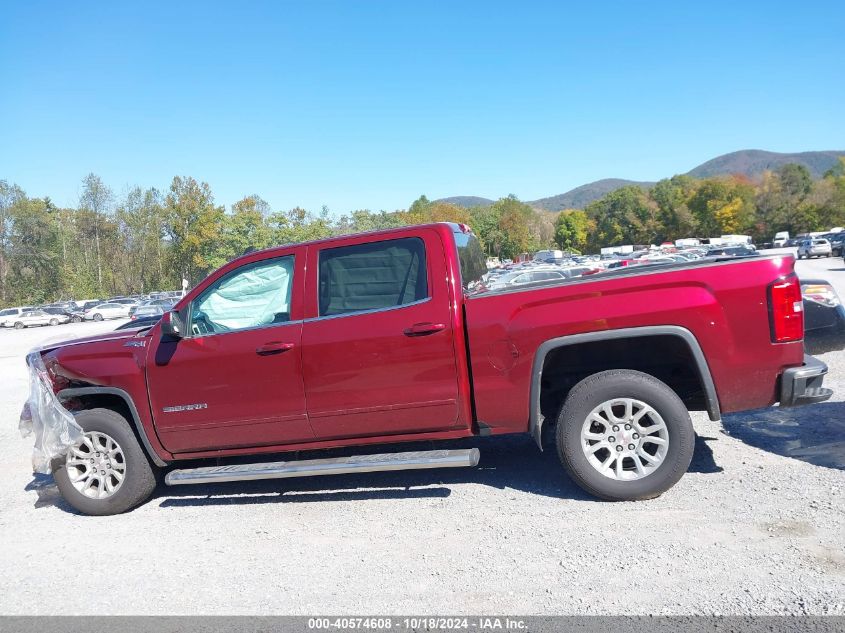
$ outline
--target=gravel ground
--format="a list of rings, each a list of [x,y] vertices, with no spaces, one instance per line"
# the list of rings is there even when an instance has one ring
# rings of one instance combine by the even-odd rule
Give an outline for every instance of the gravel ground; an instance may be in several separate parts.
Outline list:
[[[478,613],[561,614],[845,614],[845,401],[845,351],[823,355],[836,396],[826,403],[794,410],[768,410],[728,416],[719,424],[694,415],[698,438],[692,470],[673,489],[654,501],[612,504],[592,501],[568,480],[551,452],[539,453],[527,437],[473,441],[483,454],[479,469],[394,473],[160,489],[152,501],[127,515],[97,518],[72,514],[48,482],[34,482],[30,469],[31,441],[19,438],[16,420],[28,386],[23,357],[29,347],[60,334],[84,335],[114,328],[114,322],[0,332],[0,563],[0,614],[337,614]],[[799,262],[799,273],[835,279],[843,298],[841,259]]]

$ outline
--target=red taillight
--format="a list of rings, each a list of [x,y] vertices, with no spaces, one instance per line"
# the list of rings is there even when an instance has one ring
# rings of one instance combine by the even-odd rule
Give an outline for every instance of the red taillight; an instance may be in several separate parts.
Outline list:
[[[772,341],[776,343],[782,343],[802,340],[804,332],[803,302],[798,278],[794,273],[773,282],[768,288],[770,326]]]

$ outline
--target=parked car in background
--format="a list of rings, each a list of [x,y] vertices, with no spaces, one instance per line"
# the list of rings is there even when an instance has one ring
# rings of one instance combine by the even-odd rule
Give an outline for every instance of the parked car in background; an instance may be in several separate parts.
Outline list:
[[[486,287],[490,289],[499,289],[531,283],[544,281],[561,280],[568,278],[563,271],[550,269],[530,269],[528,270],[511,272],[494,279],[487,283]]]
[[[13,327],[16,329],[22,329],[27,327],[42,326],[53,326],[69,322],[70,318],[65,315],[59,314],[51,314],[39,309],[28,311],[18,315],[10,317],[5,317],[0,326],[5,327]]]
[[[740,245],[736,246],[717,247],[709,250],[706,256],[751,256],[758,255],[757,251],[752,247],[744,245]]]
[[[27,307],[15,307],[7,308],[0,310],[0,322],[10,318],[19,316],[26,312],[35,309],[28,305]]]
[[[570,266],[572,267],[563,268],[561,271],[566,278],[572,278],[582,276],[586,274],[593,274],[600,271],[600,269],[595,267],[587,266]]]
[[[130,317],[130,305],[126,304],[108,302],[97,305],[91,308],[84,313],[84,319],[87,320],[101,321],[105,319],[126,318]]]
[[[87,300],[82,303],[80,307],[83,313],[87,311],[96,306],[106,302],[106,301],[101,299],[99,300]]]
[[[159,314],[167,311],[175,305],[175,301],[169,298],[160,298],[158,299],[154,299],[148,300],[138,305],[131,306],[130,311],[130,316],[133,316],[139,309],[150,307],[157,307],[162,309]]]
[[[158,305],[150,305],[149,304],[136,307],[133,307],[130,313],[130,320],[136,320],[141,318],[154,317],[159,317],[171,308],[170,304],[166,305],[156,304]]]
[[[624,267],[635,265],[639,263],[639,260],[629,258],[613,261],[606,266],[606,270],[611,270]]]
[[[804,239],[800,244],[798,248],[798,259],[817,257],[830,257],[832,252],[831,245],[828,240],[821,238],[813,238],[811,239]]]
[[[115,331],[131,329],[142,329],[151,327],[157,323],[161,319],[161,315],[140,317],[133,320],[128,321],[118,326]]]
[[[163,306],[166,308],[171,307],[177,303],[175,299],[168,297],[164,297],[166,298],[151,299],[143,305],[158,305]]]
[[[62,307],[46,306],[40,309],[49,314],[67,316],[70,322],[78,323],[82,321],[85,313],[77,309],[70,309]]]
[[[845,245],[845,231],[841,232],[832,234],[827,238],[830,243],[831,247],[831,256],[843,256],[843,245]]]
[[[142,301],[136,298],[128,297],[123,297],[121,298],[109,299],[108,303],[113,303],[125,305],[140,305]]]

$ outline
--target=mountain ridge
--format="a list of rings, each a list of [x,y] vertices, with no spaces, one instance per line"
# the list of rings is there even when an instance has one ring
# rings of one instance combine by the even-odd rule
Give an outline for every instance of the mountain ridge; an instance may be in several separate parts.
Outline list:
[[[704,162],[688,171],[684,174],[697,178],[705,178],[717,176],[740,175],[752,178],[760,176],[764,171],[776,169],[788,163],[794,163],[805,165],[814,179],[822,177],[825,172],[836,164],[839,156],[845,156],[845,150],[831,150],[785,153],[754,149],[746,149],[724,154]],[[655,183],[651,181],[636,181],[618,178],[606,178],[584,184],[563,193],[526,202],[533,207],[548,211],[558,211],[569,208],[583,208],[590,203],[623,186],[634,185],[646,188],[652,187]],[[451,196],[437,201],[447,202],[466,208],[493,204],[493,200],[477,196]]]

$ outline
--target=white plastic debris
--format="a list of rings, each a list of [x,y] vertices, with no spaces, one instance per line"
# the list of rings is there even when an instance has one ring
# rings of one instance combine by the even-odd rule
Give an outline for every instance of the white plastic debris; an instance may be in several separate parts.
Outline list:
[[[40,352],[34,351],[27,355],[27,362],[30,378],[30,390],[29,397],[21,413],[19,427],[22,436],[27,437],[34,432],[35,440],[32,458],[34,472],[48,474],[52,472],[51,463],[54,458],[65,455],[69,448],[81,442],[83,438],[83,430],[75,421],[73,416],[61,403],[54,393]]]

